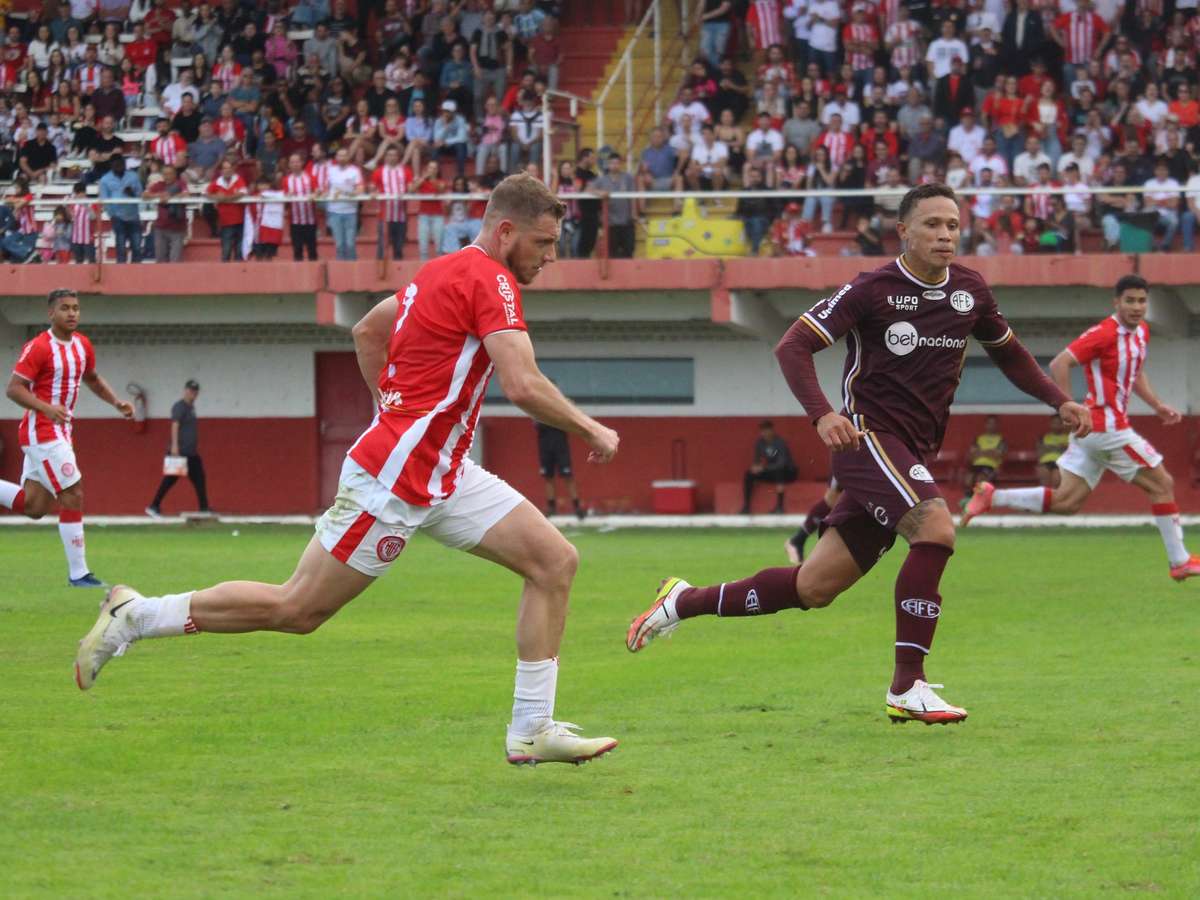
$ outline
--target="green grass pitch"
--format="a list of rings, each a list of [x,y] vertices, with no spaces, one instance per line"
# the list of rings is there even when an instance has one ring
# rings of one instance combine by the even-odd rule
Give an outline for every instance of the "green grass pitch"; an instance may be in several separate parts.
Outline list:
[[[1174,585],[1154,530],[965,532],[943,583],[945,610],[928,674],[972,714],[960,727],[890,726],[883,713],[893,631],[892,587],[899,551],[828,610],[747,620],[700,620],[633,657],[623,647],[624,628],[666,573],[702,582],[738,577],[782,561],[783,531],[622,531],[574,535],[583,557],[562,654],[558,716],[620,739],[618,752],[585,767],[512,768],[503,762],[503,737],[511,696],[516,578],[480,561],[416,539],[388,576],[314,635],[197,636],[140,643],[106,669],[93,692],[81,694],[70,676],[74,646],[94,619],[99,592],[67,589],[57,534],[40,527],[0,532],[0,570],[8,576],[0,608],[0,884],[4,897],[292,897],[371,896],[885,897],[1200,895],[1200,584]],[[201,586],[227,578],[284,579],[308,536],[304,528],[90,529],[89,558],[97,573],[153,593]]]

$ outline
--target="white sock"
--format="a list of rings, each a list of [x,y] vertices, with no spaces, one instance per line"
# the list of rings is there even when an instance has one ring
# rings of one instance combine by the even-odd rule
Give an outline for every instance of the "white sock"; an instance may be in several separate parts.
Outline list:
[[[1042,487],[1031,487],[1029,488],[997,489],[993,496],[992,505],[1041,514],[1046,512],[1049,506],[1051,489]]]
[[[138,638],[152,638],[199,633],[190,616],[190,604],[193,592],[131,600],[129,618],[137,632]]]
[[[533,735],[545,728],[553,716],[559,660],[555,658],[539,661],[518,660],[517,666],[512,717],[509,731],[522,735]]]
[[[1187,562],[1190,555],[1183,543],[1183,532],[1177,504],[1156,504],[1152,506],[1155,522],[1160,532],[1168,557],[1171,566],[1177,566]]]
[[[87,564],[85,553],[84,526],[82,522],[60,522],[58,527],[68,564],[69,574],[70,579],[78,579],[89,573],[90,569]]]
[[[11,510],[16,496],[22,490],[21,485],[11,482],[0,480],[0,506]]]

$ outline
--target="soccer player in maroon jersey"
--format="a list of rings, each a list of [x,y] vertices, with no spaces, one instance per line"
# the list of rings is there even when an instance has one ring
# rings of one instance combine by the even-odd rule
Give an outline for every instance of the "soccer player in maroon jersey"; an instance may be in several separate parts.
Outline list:
[[[1083,439],[1071,438],[1067,451],[1056,461],[1062,477],[1058,487],[996,488],[988,481],[978,485],[962,516],[962,526],[995,506],[1016,509],[1031,513],[1070,515],[1079,511],[1106,470],[1144,490],[1167,553],[1170,577],[1178,582],[1200,575],[1200,556],[1189,553],[1185,545],[1173,479],[1163,464],[1163,456],[1130,425],[1127,406],[1132,394],[1146,402],[1167,426],[1180,423],[1182,414],[1157,396],[1144,369],[1150,334],[1145,318],[1148,308],[1148,284],[1141,276],[1130,274],[1119,279],[1115,286],[1114,313],[1085,332],[1054,358],[1050,365],[1051,374],[1064,393],[1070,390],[1070,367],[1083,366],[1088,388],[1085,402],[1091,414],[1092,432]]]
[[[863,576],[892,545],[898,532],[910,547],[895,584],[896,641],[894,675],[886,696],[886,713],[893,721],[956,722],[966,718],[966,711],[943,700],[925,679],[924,665],[941,611],[940,579],[954,548],[955,527],[946,503],[926,466],[941,444],[969,337],[974,337],[1014,385],[1057,410],[1079,437],[1091,430],[1089,414],[1049,379],[1013,334],[981,276],[953,262],[959,238],[959,213],[954,190],[943,184],[925,184],[908,191],[899,207],[898,232],[905,249],[893,263],[859,276],[800,317],[775,350],[784,376],[833,456],[833,474],[844,493],[824,521],[827,528],[802,566],[766,569],[748,578],[697,588],[678,578],[667,578],[650,608],[633,620],[626,637],[628,650],[639,651],[653,638],[675,631],[681,621],[698,615],[745,616],[824,607]],[[841,412],[835,412],[820,389],[812,356],[844,336],[848,339]]]
[[[26,343],[15,365],[6,392],[9,399],[27,410],[17,431],[25,459],[21,483],[0,480],[0,506],[38,520],[57,504],[60,536],[68,563],[68,586],[85,588],[105,586],[87,567],[84,538],[82,475],[74,453],[73,432],[74,411],[81,385],[86,385],[96,396],[128,418],[134,414],[130,402],[118,399],[106,380],[97,372],[92,343],[79,331],[80,305],[76,291],[59,287],[48,294],[50,328]]]
[[[512,718],[505,741],[509,763],[584,762],[616,747],[612,738],[582,738],[574,725],[553,719],[560,643],[570,589],[578,561],[577,552],[529,501],[467,456],[489,378],[494,369],[509,400],[535,418],[584,438],[592,461],[608,462],[617,452],[618,434],[577,409],[539,370],[525,324],[518,284],[529,284],[554,257],[565,206],[538,180],[523,174],[507,178],[491,193],[480,234],[472,245],[424,264],[406,289],[382,301],[353,328],[360,369],[378,404],[375,419],[346,455],[335,504],[324,514],[292,577],[282,585],[237,581],[185,593],[148,598],[125,586],[114,587],[76,657],[76,680],[82,689],[90,688],[103,665],[127,643],[143,638],[202,632],[279,631],[304,635],[316,629],[387,570],[416,531],[510,569],[525,578],[517,622],[517,669]]]

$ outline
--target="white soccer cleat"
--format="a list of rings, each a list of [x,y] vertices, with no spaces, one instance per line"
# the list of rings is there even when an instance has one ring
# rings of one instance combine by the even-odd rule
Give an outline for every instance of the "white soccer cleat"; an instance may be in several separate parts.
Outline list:
[[[629,652],[636,652],[644,648],[653,638],[669,636],[679,625],[681,621],[675,613],[675,601],[680,593],[692,585],[681,579],[672,577],[664,580],[661,584],[651,607],[633,620],[627,631],[626,645]]]
[[[104,665],[114,656],[123,655],[129,644],[138,639],[136,629],[128,617],[129,605],[133,600],[142,598],[141,594],[126,585],[117,585],[110,590],[100,608],[100,614],[95,624],[89,632],[79,643],[75,661],[75,680],[80,690],[88,690],[94,683]]]
[[[945,701],[935,692],[933,688],[944,688],[943,684],[930,684],[918,678],[909,690],[899,695],[893,694],[889,689],[886,699],[886,712],[893,723],[904,723],[910,720],[921,721],[928,725],[957,723],[966,719],[968,714],[965,709],[951,705]]]
[[[616,748],[618,742],[611,737],[585,738],[576,734],[580,727],[572,723],[551,721],[543,730],[533,735],[522,735],[509,732],[506,739],[506,757],[509,764],[535,766],[540,763],[556,762],[580,765],[605,754]]]

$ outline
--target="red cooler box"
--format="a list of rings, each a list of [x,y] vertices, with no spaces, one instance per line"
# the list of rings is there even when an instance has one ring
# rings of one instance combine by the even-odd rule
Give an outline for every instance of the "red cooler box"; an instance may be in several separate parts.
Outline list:
[[[653,511],[658,514],[694,514],[696,509],[695,494],[695,482],[690,480],[657,480],[652,482]]]

